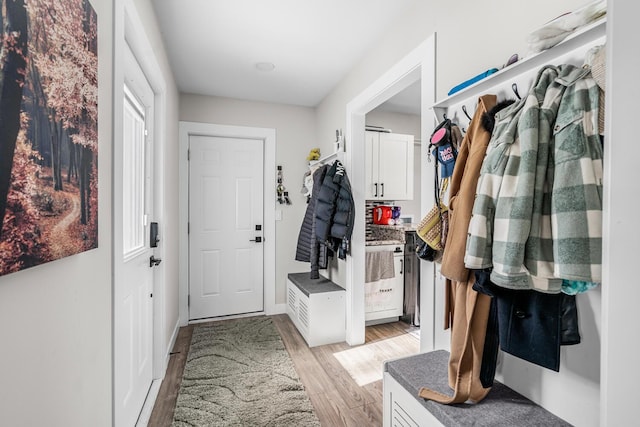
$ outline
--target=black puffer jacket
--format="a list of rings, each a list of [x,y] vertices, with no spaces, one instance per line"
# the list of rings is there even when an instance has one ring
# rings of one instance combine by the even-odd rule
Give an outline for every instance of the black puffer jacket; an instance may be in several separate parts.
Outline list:
[[[324,269],[328,266],[328,253],[326,245],[322,242],[318,242],[314,231],[315,209],[322,182],[329,168],[329,165],[323,165],[314,171],[313,176],[313,186],[310,199],[305,214],[301,228],[299,233],[295,259],[298,261],[311,262],[311,272],[310,279],[319,278],[318,268]]]
[[[323,179],[315,209],[315,231],[318,241],[325,242],[329,249],[338,252],[339,259],[345,259],[349,249],[350,240],[354,223],[355,207],[350,185],[345,169],[340,161],[335,161]]]

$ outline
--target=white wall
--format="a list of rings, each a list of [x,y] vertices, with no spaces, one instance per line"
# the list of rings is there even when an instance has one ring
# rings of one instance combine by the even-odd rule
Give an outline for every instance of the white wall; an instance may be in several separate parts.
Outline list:
[[[443,98],[451,87],[491,67],[499,67],[506,62],[511,54],[517,52],[524,56],[526,52],[526,37],[528,33],[549,20],[567,11],[573,10],[589,2],[588,0],[565,0],[561,2],[552,0],[528,1],[493,0],[489,2],[464,1],[453,8],[449,2],[426,0],[420,2],[403,17],[386,33],[328,96],[318,105],[318,139],[324,143],[331,138],[332,129],[345,126],[345,105],[384,72],[433,33],[437,33],[437,79],[436,95],[438,99]]]
[[[436,93],[438,99],[444,98],[451,87],[481,72],[493,67],[499,68],[513,53],[526,54],[526,37],[528,33],[564,12],[577,9],[590,1],[576,0],[559,2],[548,0],[535,2],[496,0],[489,2],[466,2],[453,10],[448,2],[422,1],[392,28],[317,108],[317,127],[319,141],[326,141],[334,128],[346,126],[346,105],[399,60],[433,33],[437,33],[436,66]],[[584,343],[569,350],[564,349],[560,374],[517,360],[505,359],[502,367],[506,374],[504,382],[536,401],[543,402],[547,408],[575,425],[586,426],[599,425],[599,405],[600,333],[598,327],[600,320],[600,308],[597,302],[593,307],[587,307],[581,325]],[[599,294],[590,300],[600,301]]]
[[[180,94],[180,120],[207,123],[272,128],[276,128],[276,164],[283,167],[284,184],[292,201],[292,205],[276,204],[276,209],[282,210],[282,221],[276,221],[276,304],[285,304],[286,277],[288,273],[310,271],[310,264],[295,261],[295,254],[297,239],[306,208],[306,198],[300,193],[304,174],[308,169],[306,158],[311,148],[316,146],[315,110],[311,108],[269,103],[244,101],[234,99],[186,94]],[[328,148],[322,150],[323,156],[331,153],[330,143]],[[335,127],[332,136],[331,142],[335,140]]]
[[[105,0],[91,0],[98,17],[99,97],[99,156],[98,160],[99,184],[99,248],[9,275],[0,277],[0,380],[0,426],[111,426],[111,408],[111,225],[112,89],[112,2]]]
[[[122,16],[121,9],[114,15],[114,2],[103,0],[90,0],[98,15],[99,78],[99,245],[97,249],[18,272],[0,278],[0,340],[3,350],[0,357],[0,425],[23,426],[112,426],[112,210],[113,72],[113,58],[114,16]],[[178,96],[149,0],[134,0],[162,69],[166,85],[166,109],[163,116],[166,123],[164,162],[165,182],[163,219],[165,223],[164,242],[166,246],[164,260],[165,298],[161,316],[166,325],[164,341],[168,344],[178,319],[177,208],[177,154]]]

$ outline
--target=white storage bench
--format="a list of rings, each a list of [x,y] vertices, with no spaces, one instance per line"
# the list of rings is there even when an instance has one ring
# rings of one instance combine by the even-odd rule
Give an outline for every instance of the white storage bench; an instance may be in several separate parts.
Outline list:
[[[476,404],[445,405],[426,400],[418,396],[419,389],[424,386],[451,396],[452,391],[448,385],[447,374],[449,355],[444,349],[386,362],[384,366],[383,383],[383,427],[417,427],[438,426],[455,427],[478,426],[531,427],[550,426],[559,427],[571,425],[503,384],[495,381],[491,391],[484,400]]]
[[[345,301],[346,293],[344,289],[333,282],[321,276],[319,279],[310,279],[309,271],[304,273],[289,273],[287,281],[287,313],[310,347],[341,342],[345,341],[345,315],[346,305]]]

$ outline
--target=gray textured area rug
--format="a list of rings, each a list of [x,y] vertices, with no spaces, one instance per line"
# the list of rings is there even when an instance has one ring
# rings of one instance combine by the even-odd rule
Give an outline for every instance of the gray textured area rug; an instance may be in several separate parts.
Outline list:
[[[320,426],[312,405],[294,368],[293,363],[271,319],[267,317],[254,317],[195,326],[179,394],[177,399],[173,427],[194,426]]]

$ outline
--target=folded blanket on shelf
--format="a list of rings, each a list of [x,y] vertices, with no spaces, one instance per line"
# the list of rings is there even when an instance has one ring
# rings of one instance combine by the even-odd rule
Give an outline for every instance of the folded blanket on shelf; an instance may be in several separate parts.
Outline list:
[[[584,26],[600,18],[606,14],[606,0],[598,0],[572,12],[566,13],[554,19],[531,33],[527,39],[530,54],[536,53],[550,48],[561,42],[570,34],[580,27]]]

